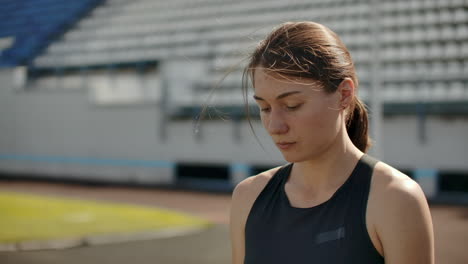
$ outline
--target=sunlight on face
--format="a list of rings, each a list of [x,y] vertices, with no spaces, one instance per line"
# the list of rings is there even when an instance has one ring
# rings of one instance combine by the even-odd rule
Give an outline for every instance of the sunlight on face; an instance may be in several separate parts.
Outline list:
[[[255,99],[260,109],[260,114],[263,125],[277,146],[283,154],[286,160],[291,161],[298,161],[305,160],[328,147],[332,144],[343,125],[339,103],[339,94],[335,92],[330,94],[325,91],[318,82],[307,79],[267,73],[264,69],[260,68],[255,71],[254,82]]]

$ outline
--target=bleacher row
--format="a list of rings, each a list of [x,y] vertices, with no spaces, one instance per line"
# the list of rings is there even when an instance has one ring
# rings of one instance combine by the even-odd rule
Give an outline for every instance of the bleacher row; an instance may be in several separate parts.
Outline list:
[[[175,0],[171,1],[139,0],[132,1],[120,0],[106,0],[59,39],[50,44],[43,54],[35,59],[30,66],[40,68],[83,67],[124,63],[134,63],[151,60],[158,61],[182,58],[195,58],[207,60],[210,76],[198,84],[209,86],[217,83],[233,65],[239,64],[236,70],[223,82],[224,86],[240,86],[240,70],[245,63],[246,54],[275,26],[284,21],[311,20],[321,22],[337,32],[348,46],[355,61],[361,82],[361,95],[366,98],[370,83],[372,60],[370,51],[374,41],[378,41],[381,64],[379,73],[385,90],[384,101],[433,100],[468,100],[468,0],[409,0],[387,1],[374,6],[367,0],[298,0],[290,1],[276,0],[240,1],[218,0]],[[22,9],[21,5],[14,5],[12,0],[7,2],[10,8]],[[379,35],[372,36],[372,26],[377,26]],[[41,0],[52,4],[52,0]],[[372,20],[376,11],[378,15]]]
[[[0,39],[7,38],[13,39],[12,44],[1,48],[0,53],[0,67],[30,64],[32,59],[36,56],[53,40],[64,32],[79,19],[98,4],[102,0],[90,0],[66,2],[58,0],[4,0],[0,2]]]

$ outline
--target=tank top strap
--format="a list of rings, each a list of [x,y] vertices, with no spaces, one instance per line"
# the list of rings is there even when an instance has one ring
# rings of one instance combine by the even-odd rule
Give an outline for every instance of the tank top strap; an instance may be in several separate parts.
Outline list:
[[[377,259],[383,262],[383,259],[373,244],[367,229],[367,223],[366,218],[369,196],[373,173],[375,166],[379,161],[368,154],[364,154],[360,160],[359,165],[358,171],[353,183],[352,187],[355,199],[351,202],[352,206],[358,215],[358,217],[352,219],[350,222],[354,222],[353,226],[359,227],[361,230],[361,237],[359,240],[363,245],[367,244],[367,248],[369,249],[369,254],[372,255],[372,258]]]
[[[364,154],[361,158],[359,162],[358,166],[356,169],[356,175],[358,175],[359,176],[355,178],[355,188],[359,188],[360,189],[363,196],[367,198],[369,194],[373,171],[375,166],[378,161],[378,160],[367,154]]]
[[[368,167],[367,169],[373,170],[373,169],[375,166],[379,161],[373,157],[367,154],[364,154],[361,159],[361,161],[364,165]]]
[[[293,168],[293,163],[289,163],[280,167],[272,177],[264,189],[275,189],[276,192],[278,188],[283,188],[283,186],[287,180],[291,172],[292,166]]]
[[[261,221],[269,215],[275,214],[275,207],[279,202],[281,190],[284,179],[288,177],[289,174],[292,167],[292,163],[289,163],[280,167],[271,178],[257,197],[254,202],[251,209],[247,219],[246,226],[246,232],[251,222]]]

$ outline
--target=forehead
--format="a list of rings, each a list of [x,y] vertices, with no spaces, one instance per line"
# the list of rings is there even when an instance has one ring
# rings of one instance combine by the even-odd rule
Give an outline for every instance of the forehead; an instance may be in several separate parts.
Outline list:
[[[269,94],[275,94],[281,92],[286,92],[291,90],[295,90],[303,92],[306,92],[319,89],[322,90],[319,82],[315,80],[308,78],[303,78],[295,76],[287,75],[281,73],[269,71],[262,68],[257,68],[254,72],[254,77],[253,82],[254,90],[257,95],[262,94],[266,95]]]

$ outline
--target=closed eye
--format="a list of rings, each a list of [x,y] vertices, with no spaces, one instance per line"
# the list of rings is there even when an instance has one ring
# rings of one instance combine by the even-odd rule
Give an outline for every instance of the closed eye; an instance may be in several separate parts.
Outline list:
[[[260,108],[260,111],[263,112],[269,112],[270,110],[270,108],[268,107],[266,108]]]
[[[294,110],[298,109],[302,104],[297,104],[299,105],[287,106],[286,105],[287,110],[291,111]]]

